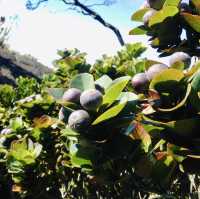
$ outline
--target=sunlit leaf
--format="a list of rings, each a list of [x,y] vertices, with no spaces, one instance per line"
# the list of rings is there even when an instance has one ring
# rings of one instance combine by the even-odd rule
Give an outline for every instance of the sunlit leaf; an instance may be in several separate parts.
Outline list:
[[[71,80],[70,84],[70,88],[75,88],[79,89],[83,91],[90,89],[94,89],[95,87],[94,79],[92,75],[88,73],[82,73],[77,75]]]
[[[130,79],[130,77],[128,76],[123,76],[125,77],[121,77],[113,81],[111,85],[106,89],[105,94],[103,98],[103,104],[107,105],[108,106],[112,104],[120,95],[123,90],[126,86]]]
[[[173,6],[168,6],[164,7],[153,15],[150,19],[149,21],[149,25],[150,27],[156,24],[161,23],[166,19],[169,17],[172,17],[176,15],[179,11],[177,7]]]

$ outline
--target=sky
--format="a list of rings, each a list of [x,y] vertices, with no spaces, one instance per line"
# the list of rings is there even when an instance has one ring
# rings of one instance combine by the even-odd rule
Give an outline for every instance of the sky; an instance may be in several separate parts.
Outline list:
[[[56,52],[61,49],[68,48],[78,48],[79,50],[88,54],[87,59],[91,63],[102,56],[102,54],[114,55],[121,47],[116,37],[111,30],[107,29],[89,16],[84,16],[77,12],[70,10],[62,3],[57,3],[59,0],[49,0],[49,4],[46,6],[42,6],[38,9],[34,11],[28,11],[25,7],[25,0],[0,0],[0,11],[1,15],[7,16],[14,20],[14,24],[8,42],[11,48],[24,54],[30,54],[35,57],[41,62],[49,67],[52,67],[52,61],[58,58]],[[108,7],[102,6],[96,7],[96,11],[100,13],[106,21],[116,26],[121,32],[126,43],[132,43],[141,41],[147,46],[147,38],[143,36],[138,37],[128,35],[128,32],[137,25],[129,19],[133,12],[139,8],[143,1],[144,0],[117,0],[117,3]],[[149,49],[145,55],[156,59],[156,53]]]

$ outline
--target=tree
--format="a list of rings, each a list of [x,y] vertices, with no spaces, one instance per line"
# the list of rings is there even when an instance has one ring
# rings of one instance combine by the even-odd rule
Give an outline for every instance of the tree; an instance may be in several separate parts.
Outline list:
[[[116,36],[121,46],[123,46],[125,43],[119,29],[114,26],[106,21],[105,20],[100,14],[93,10],[93,7],[98,6],[105,5],[103,6],[108,6],[116,2],[114,1],[116,0],[104,0],[99,2],[95,2],[90,4],[87,4],[87,0],[84,1],[83,3],[79,0],[58,0],[62,2],[67,6],[69,6],[70,9],[75,10],[78,12],[79,12],[84,15],[90,16],[95,20],[97,21],[105,27],[110,29]],[[34,2],[32,1],[34,0],[27,0],[26,4],[26,8],[30,10],[34,10],[38,8],[41,4],[46,3],[44,2],[48,3],[48,0],[38,0]]]
[[[151,46],[161,52],[161,56],[166,56],[178,51],[183,51],[191,55],[200,56],[200,45],[199,41],[200,37],[200,12],[199,1],[191,0],[187,2],[179,0],[175,1],[171,1],[167,0],[161,1],[149,0],[145,2],[144,6],[137,11],[131,16],[133,21],[143,22],[140,26],[135,28],[130,31],[130,34],[135,35],[141,35],[145,34],[150,36]]]

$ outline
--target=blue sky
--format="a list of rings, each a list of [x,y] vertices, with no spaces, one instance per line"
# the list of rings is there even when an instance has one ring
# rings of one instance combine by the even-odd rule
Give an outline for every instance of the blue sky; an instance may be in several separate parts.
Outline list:
[[[50,0],[49,6],[42,6],[35,11],[28,11],[25,7],[25,0],[0,0],[0,11],[2,15],[13,16],[18,16],[17,24],[13,29],[8,42],[12,48],[24,54],[30,54],[36,57],[40,61],[50,67],[52,66],[52,61],[57,58],[56,52],[58,49],[69,48],[77,48],[88,54],[88,62],[94,62],[95,59],[100,58],[102,54],[114,54],[120,47],[115,35],[109,30],[90,17],[78,14],[74,11],[64,10],[67,8],[62,6],[61,2],[58,4],[54,3],[58,0]],[[108,21],[119,28],[124,38],[125,42],[136,42],[141,41],[147,44],[147,37],[138,37],[129,36],[128,33],[136,24],[130,20],[131,14],[142,4],[143,0],[117,0],[117,3],[109,7],[104,7],[102,6],[95,9]],[[156,54],[151,50],[145,54],[154,58]]]

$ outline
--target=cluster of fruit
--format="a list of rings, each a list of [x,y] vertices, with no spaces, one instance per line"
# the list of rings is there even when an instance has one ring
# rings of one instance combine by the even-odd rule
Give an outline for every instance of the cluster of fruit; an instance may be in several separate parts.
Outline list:
[[[64,121],[68,123],[68,126],[75,131],[79,132],[83,130],[87,129],[91,122],[91,118],[89,112],[96,112],[101,105],[103,101],[103,97],[102,93],[98,90],[96,89],[92,89],[86,90],[82,92],[82,91],[76,88],[70,88],[64,93],[62,98],[63,102],[69,102],[81,105],[81,109],[73,111],[68,117],[66,121],[64,107],[61,108],[59,114],[59,119]]]
[[[145,93],[148,89],[149,84],[154,77],[160,72],[169,68],[166,64],[158,63],[160,64],[155,64],[150,67],[149,67],[147,71],[143,73],[137,73],[132,79],[132,85],[135,91],[139,93]],[[171,56],[169,62],[170,67],[174,67],[180,66],[184,68],[184,69],[189,67],[191,61],[191,57],[187,54],[183,52],[177,52],[172,55]]]

